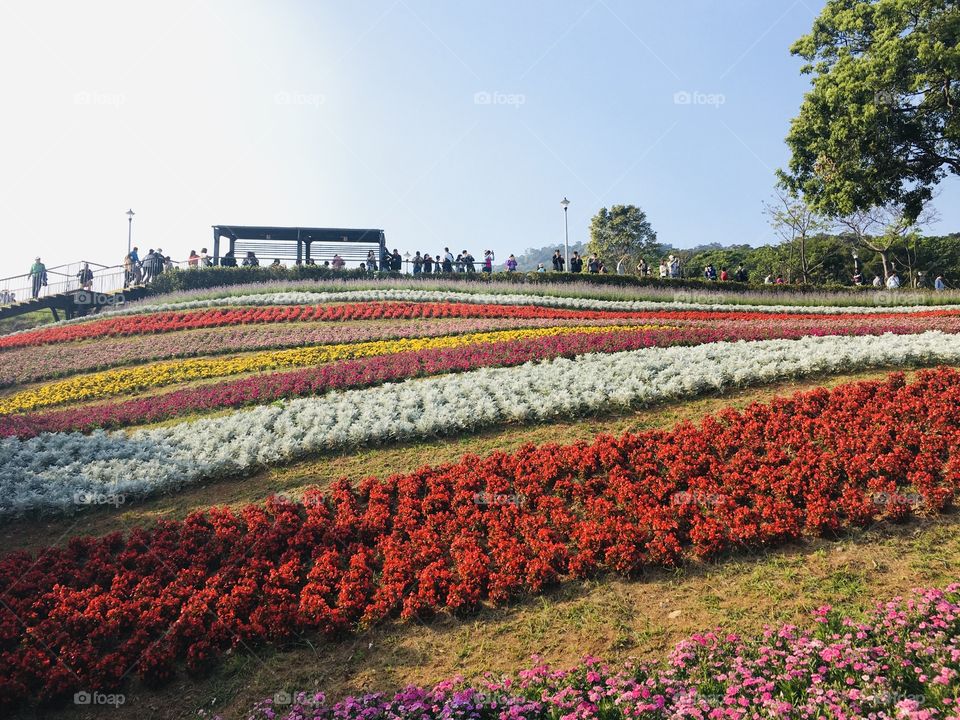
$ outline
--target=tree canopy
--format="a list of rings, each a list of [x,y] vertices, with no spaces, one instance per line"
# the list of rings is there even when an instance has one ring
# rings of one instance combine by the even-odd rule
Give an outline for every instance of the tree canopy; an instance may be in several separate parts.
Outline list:
[[[917,218],[937,183],[948,173],[960,174],[960,5],[954,0],[829,0],[809,33],[797,41],[790,51],[807,61],[801,71],[812,76],[811,86],[786,139],[792,153],[788,172],[781,173],[781,178],[819,211],[839,217],[878,206],[901,205],[908,219]]]
[[[614,265],[622,258],[627,256],[632,266],[643,256],[653,254],[660,250],[655,233],[644,211],[634,205],[614,205],[609,209],[602,207],[591,220],[588,251],[606,260],[610,265]]]

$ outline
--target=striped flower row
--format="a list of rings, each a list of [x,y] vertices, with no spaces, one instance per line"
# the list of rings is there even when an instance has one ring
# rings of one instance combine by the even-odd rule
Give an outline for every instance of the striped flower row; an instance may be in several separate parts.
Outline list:
[[[135,303],[101,313],[100,318],[174,311],[245,306],[316,305],[333,303],[368,302],[460,303],[509,306],[515,305],[603,311],[649,312],[664,311],[712,311],[824,315],[905,314],[939,312],[960,312],[960,305],[939,305],[935,308],[925,305],[896,305],[899,295],[895,292],[877,291],[874,305],[864,306],[723,304],[708,301],[709,293],[678,291],[674,302],[613,300],[515,293],[479,293],[386,288],[382,289],[332,291],[290,291],[253,293],[165,303]],[[92,322],[88,319],[80,318],[49,325],[50,329]],[[3,336],[9,338],[35,332],[31,330],[23,330]]]
[[[0,441],[0,514],[76,510],[76,496],[114,494],[137,497],[209,479],[246,474],[255,468],[337,448],[438,435],[452,435],[511,422],[546,420],[689,397],[710,391],[788,378],[877,367],[960,363],[960,336],[929,332],[910,336],[827,337],[655,348],[605,355],[594,354],[502,369],[485,369],[260,406],[219,417],[134,432],[54,433],[27,439],[7,438]]]
[[[347,323],[306,323],[278,325],[234,326],[178,331],[157,335],[100,338],[94,341],[62,342],[9,349],[0,353],[0,387],[31,382],[144,362],[210,355],[326,344],[364,342],[405,338],[430,337],[501,330],[577,325],[597,326],[623,324],[621,319],[586,321],[580,319],[518,318],[438,318]],[[944,327],[929,327],[924,329],[948,329]]]
[[[605,332],[628,329],[648,329],[642,326],[616,326],[604,327],[572,326],[497,331],[430,338],[403,339],[357,343],[345,343],[279,350],[220,358],[201,358],[164,362],[128,368],[123,368],[70,378],[15,393],[0,399],[0,415],[116,395],[192,381],[250,373],[311,366],[338,360],[393,354],[399,352],[459,347],[477,343],[490,343],[580,333]]]

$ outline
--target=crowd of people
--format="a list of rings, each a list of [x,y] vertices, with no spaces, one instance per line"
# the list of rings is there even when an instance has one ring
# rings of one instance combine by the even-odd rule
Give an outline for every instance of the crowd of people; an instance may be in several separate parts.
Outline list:
[[[455,254],[446,246],[441,254],[419,251],[402,255],[397,248],[391,252],[385,248],[380,253],[370,250],[358,268],[361,272],[401,272],[406,268],[415,276],[448,273],[492,273],[496,267],[495,252],[485,249],[479,262],[467,249]],[[141,258],[138,247],[134,247],[124,258],[124,287],[144,285],[178,266],[161,248],[151,249]],[[676,279],[685,277],[680,258],[671,254],[660,260],[656,268],[641,257],[635,269],[637,276]],[[702,277],[709,282],[728,282],[749,283],[750,275],[741,262],[731,273],[726,266],[718,269],[711,263],[704,267]],[[595,254],[585,256],[574,250],[569,259],[569,273],[607,274],[608,270],[603,260]],[[38,256],[29,270],[31,297],[37,299],[48,282],[47,269]],[[253,251],[248,251],[239,261],[232,250],[219,259],[219,265],[225,267],[260,267],[261,263]],[[198,252],[191,250],[185,265],[189,268],[206,268],[218,264],[205,247]],[[902,286],[900,275],[893,268],[885,278],[876,275],[870,284],[877,289],[896,290]],[[320,266],[336,270],[345,270],[348,262],[336,252],[332,259],[319,262],[313,258],[297,261],[296,265]],[[94,276],[89,264],[85,263],[76,274],[79,289],[91,290]],[[557,248],[551,259],[552,271],[560,273],[566,271],[568,263],[562,251]],[[508,273],[516,273],[520,266],[515,255],[510,254],[501,268]],[[765,285],[788,285],[782,274],[765,274],[763,281]],[[17,303],[16,293],[3,288],[0,292],[0,305]],[[858,262],[852,280],[852,285],[861,286],[867,284]],[[934,290],[940,292],[948,289],[943,276],[937,275],[933,283]],[[916,287],[922,287],[929,281],[919,270],[916,275]],[[279,258],[266,267],[278,268],[285,267]],[[535,270],[539,273],[547,273],[546,264],[541,262]]]

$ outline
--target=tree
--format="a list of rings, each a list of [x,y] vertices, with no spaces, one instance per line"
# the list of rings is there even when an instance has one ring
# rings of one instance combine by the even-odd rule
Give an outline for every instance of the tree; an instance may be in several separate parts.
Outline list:
[[[894,269],[892,261],[895,252],[899,250],[909,250],[909,244],[921,226],[936,221],[936,212],[928,209],[918,218],[912,220],[902,207],[888,205],[854,212],[839,219],[839,223],[846,231],[844,237],[855,247],[873,251],[880,257],[884,278],[888,278]],[[913,269],[908,258],[908,269]]]
[[[879,206],[900,205],[907,220],[917,219],[937,183],[947,174],[960,174],[960,5],[954,0],[829,0],[809,33],[792,45],[791,52],[807,61],[801,72],[814,76],[797,117],[793,119],[787,141],[792,153],[788,173],[779,173],[792,189],[799,191],[819,210],[831,216],[847,216]]]
[[[775,233],[786,244],[796,247],[798,255],[798,268],[801,284],[810,282],[811,272],[822,265],[822,261],[811,263],[808,252],[808,243],[811,237],[826,233],[832,224],[795,193],[779,187],[775,192],[775,202],[764,202],[764,210]]]
[[[625,258],[629,268],[633,268],[644,255],[654,255],[659,253],[661,248],[657,243],[656,236],[646,215],[639,207],[632,205],[614,205],[609,209],[601,208],[591,221],[588,251],[613,264]]]

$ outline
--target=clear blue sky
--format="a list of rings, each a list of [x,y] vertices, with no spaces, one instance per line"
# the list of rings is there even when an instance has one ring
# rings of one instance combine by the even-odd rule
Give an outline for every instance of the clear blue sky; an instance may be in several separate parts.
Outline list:
[[[5,275],[24,270],[38,252],[49,265],[81,257],[119,263],[126,249],[126,208],[134,207],[134,243],[180,257],[209,243],[213,223],[383,227],[391,248],[429,250],[493,247],[499,256],[563,240],[562,196],[570,197],[570,241],[586,239],[589,219],[600,206],[634,202],[646,210],[661,240],[683,247],[708,242],[761,244],[772,239],[760,209],[788,155],[783,140],[806,85],[788,45],[808,30],[821,5],[817,0],[511,1],[371,0],[367,2],[276,2],[52,3],[23,1],[0,3],[0,59],[3,63],[4,130],[0,137],[0,222],[5,231],[1,265]],[[960,231],[960,182],[950,180],[937,202],[943,220],[934,232]]]

